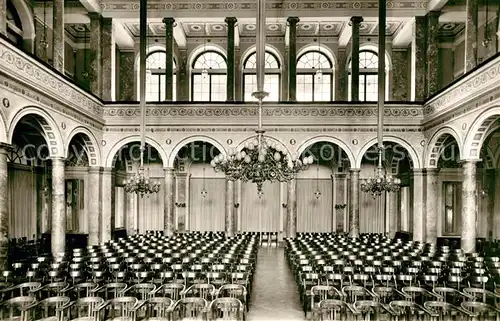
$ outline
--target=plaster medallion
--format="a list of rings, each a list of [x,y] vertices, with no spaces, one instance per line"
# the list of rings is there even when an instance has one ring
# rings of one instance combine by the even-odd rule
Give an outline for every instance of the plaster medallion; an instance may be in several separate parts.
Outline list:
[[[226,8],[229,10],[234,10],[235,8],[235,4],[231,2],[227,4]]]
[[[233,141],[232,139],[227,139],[227,144],[230,145],[234,142]]]
[[[101,143],[102,146],[106,146],[107,142],[104,140],[102,140]]]
[[[64,131],[66,128],[66,123],[64,122],[61,123],[61,127]]]
[[[170,140],[172,139],[167,138],[169,139],[165,139],[167,140],[165,141],[167,145],[170,145],[172,141]]]
[[[357,145],[359,143],[357,139],[353,139],[352,142],[353,145]]]
[[[467,128],[467,124],[465,123],[463,123],[461,127],[463,131],[464,129],[464,132]]]
[[[426,143],[425,140],[421,140],[420,144],[421,146],[425,146]]]
[[[291,145],[295,145],[296,144],[296,140],[295,139],[291,139],[290,142]]]
[[[10,102],[8,98],[3,98],[2,101],[2,103],[5,108],[9,108],[10,106]]]

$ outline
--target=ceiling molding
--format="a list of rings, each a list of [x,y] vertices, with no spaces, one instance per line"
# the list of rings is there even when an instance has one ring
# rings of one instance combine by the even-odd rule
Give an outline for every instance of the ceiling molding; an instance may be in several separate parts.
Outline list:
[[[85,9],[89,12],[96,12],[100,13],[102,9],[100,4],[98,0],[80,0],[80,2]]]
[[[403,23],[402,27],[396,32],[393,38],[393,46],[398,47],[406,47],[410,45],[412,41],[413,35],[413,25],[415,21],[414,19],[408,19],[407,21]]]

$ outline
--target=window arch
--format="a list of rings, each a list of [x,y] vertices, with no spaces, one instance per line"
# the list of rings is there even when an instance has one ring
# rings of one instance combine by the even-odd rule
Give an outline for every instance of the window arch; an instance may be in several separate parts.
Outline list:
[[[264,90],[270,94],[266,99],[268,101],[279,101],[280,97],[281,81],[281,67],[278,58],[272,53],[268,51],[265,51],[265,69]],[[243,65],[244,83],[243,87],[244,93],[243,92],[244,101],[253,101],[257,100],[251,94],[257,90],[257,70],[256,51],[247,57]]]
[[[297,101],[331,101],[333,98],[332,88],[333,78],[333,65],[330,59],[322,52],[316,50],[312,51],[307,51],[298,58],[297,65]]]
[[[217,51],[211,50],[201,52],[194,60],[192,66],[192,101],[225,101],[227,97],[226,95],[227,71],[227,63],[225,57]]]
[[[165,92],[165,88],[166,59],[166,51],[157,50],[159,51],[154,51],[149,54],[146,59],[146,73],[147,77],[146,82],[146,101],[165,101],[166,97]],[[173,100],[176,101],[176,76],[175,78],[176,64],[174,59],[173,66],[174,73],[173,82]]]
[[[372,50],[363,50],[359,52],[359,101],[378,101],[378,54]],[[352,59],[349,62],[348,93],[348,100],[351,100],[351,81]],[[385,95],[388,100],[388,71],[387,73],[388,62],[386,57],[386,80],[386,91]]]

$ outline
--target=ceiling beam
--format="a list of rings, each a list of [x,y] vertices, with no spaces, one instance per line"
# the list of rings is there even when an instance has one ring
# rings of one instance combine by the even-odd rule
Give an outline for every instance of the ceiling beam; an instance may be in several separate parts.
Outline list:
[[[98,0],[80,0],[80,2],[83,6],[88,12],[96,12],[101,13],[101,6]]]
[[[347,46],[347,45],[351,39],[352,35],[352,26],[350,25],[350,21],[347,21],[344,25],[340,33],[338,38],[338,42],[340,47],[344,47]]]
[[[449,0],[430,0],[428,3],[427,7],[427,11],[440,11],[445,7]]]
[[[180,22],[176,22],[174,26],[173,32],[173,36],[176,43],[179,48],[186,48],[187,44],[187,39],[184,31],[182,27]]]
[[[403,25],[400,29],[393,37],[393,47],[406,47],[410,45],[412,41],[413,33],[413,29],[414,19],[408,19]]]
[[[134,39],[130,33],[126,30],[122,22],[114,20],[113,22],[114,30],[114,35],[116,46],[117,44],[120,49],[133,49],[135,43]]]

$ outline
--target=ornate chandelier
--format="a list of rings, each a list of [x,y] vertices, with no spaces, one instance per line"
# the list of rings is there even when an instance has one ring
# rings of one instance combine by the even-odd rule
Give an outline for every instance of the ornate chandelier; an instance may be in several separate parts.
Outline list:
[[[399,191],[401,182],[399,178],[395,178],[390,175],[386,175],[383,168],[382,163],[382,151],[379,147],[378,162],[378,166],[376,167],[374,176],[364,180],[361,184],[361,191],[372,194],[373,198],[375,198],[385,192],[395,192]]]
[[[264,130],[256,130],[257,136],[253,139],[244,143],[241,151],[234,148],[230,149],[227,156],[220,154],[211,161],[211,165],[216,172],[224,172],[229,179],[234,181],[240,180],[257,184],[258,194],[260,198],[263,194],[262,187],[265,181],[273,182],[277,181],[282,182],[287,182],[294,178],[297,172],[307,169],[309,165],[313,163],[313,157],[309,156],[305,157],[301,160],[295,156],[289,155],[280,144],[269,142],[263,136]]]
[[[137,173],[131,178],[127,182],[124,188],[125,192],[130,193],[134,193],[144,197],[144,195],[151,194],[159,192],[160,188],[160,182],[152,182],[149,177],[144,175],[144,168],[142,164]]]
[[[298,156],[289,155],[281,145],[266,140],[264,136],[265,131],[262,127],[262,119],[263,99],[269,95],[264,89],[265,40],[266,21],[265,14],[265,0],[259,0],[257,7],[258,12],[257,21],[257,49],[256,53],[257,71],[257,91],[252,94],[258,101],[258,127],[256,131],[256,137],[244,143],[241,151],[233,148],[229,151],[227,156],[222,154],[218,155],[211,161],[211,165],[216,172],[224,172],[228,178],[233,181],[240,180],[257,184],[259,198],[263,196],[262,186],[265,181],[273,182],[277,181],[282,182],[286,182],[292,180],[299,171],[307,169],[309,165],[313,162],[312,156],[304,157],[301,161]]]
[[[140,165],[137,172],[134,177],[129,179],[124,189],[128,193],[134,193],[140,195],[142,198],[145,195],[156,193],[160,190],[160,184],[157,182],[152,182],[149,177],[144,174],[144,161],[145,139],[145,127],[146,105],[145,92],[146,86],[146,50],[147,44],[146,40],[147,24],[147,15],[146,0],[140,5],[140,77],[139,81],[140,105],[141,116],[140,121],[140,131],[141,135],[140,150]]]

